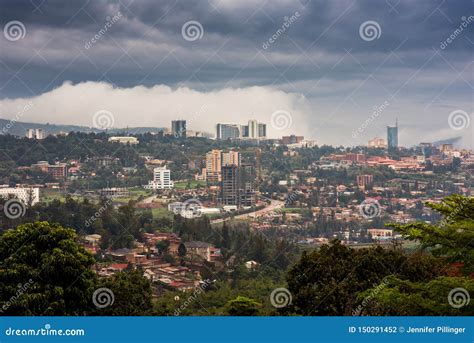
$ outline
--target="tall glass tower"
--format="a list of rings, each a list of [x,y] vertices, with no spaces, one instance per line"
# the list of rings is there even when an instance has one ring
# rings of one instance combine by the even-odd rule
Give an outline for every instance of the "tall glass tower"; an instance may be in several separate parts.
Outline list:
[[[398,121],[397,121],[395,126],[387,126],[387,145],[389,150],[398,148]]]

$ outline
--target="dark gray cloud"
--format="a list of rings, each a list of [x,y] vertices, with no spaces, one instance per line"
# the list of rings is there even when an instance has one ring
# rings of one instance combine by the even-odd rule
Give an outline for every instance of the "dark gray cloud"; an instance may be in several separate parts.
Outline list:
[[[470,22],[444,49],[440,47],[472,14],[472,1],[400,1],[396,0],[338,1],[281,0],[269,1],[243,0],[175,1],[69,1],[26,1],[2,0],[0,18],[2,27],[13,20],[22,22],[26,29],[25,38],[15,41],[8,41],[3,34],[0,38],[0,98],[10,98],[36,96],[62,85],[65,80],[75,83],[88,81],[105,82],[121,87],[148,86],[163,84],[173,87],[185,86],[205,92],[232,87],[267,86],[302,95],[314,106],[314,115],[310,112],[308,120],[315,128],[315,137],[337,124],[345,133],[369,116],[372,107],[389,98],[392,106],[384,121],[378,120],[378,130],[367,134],[383,131],[383,126],[394,121],[396,116],[413,125],[428,124],[421,118],[432,116],[432,130],[444,130],[449,110],[461,109],[471,114],[473,106],[473,70],[472,57],[474,22]],[[184,40],[181,33],[182,25],[191,20],[199,21],[205,31],[201,40],[191,41]],[[359,33],[360,24],[374,20],[380,27],[380,38],[369,41],[363,40]],[[102,29],[107,21],[119,12],[123,16],[88,50],[84,46]],[[285,21],[297,14],[297,18],[281,33]],[[274,35],[278,36],[273,43],[269,42]]]

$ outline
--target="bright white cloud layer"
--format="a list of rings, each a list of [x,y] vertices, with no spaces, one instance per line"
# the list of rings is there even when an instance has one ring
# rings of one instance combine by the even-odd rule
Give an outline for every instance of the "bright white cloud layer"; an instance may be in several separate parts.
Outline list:
[[[231,123],[244,124],[251,118],[267,124],[267,129],[269,137],[277,137],[290,133],[309,134],[308,128],[303,119],[311,116],[309,102],[302,96],[295,93],[288,93],[269,87],[253,87],[233,89],[228,88],[216,91],[202,92],[187,88],[179,88],[175,89],[162,85],[151,87],[138,86],[131,88],[116,88],[105,82],[85,82],[77,84],[66,82],[60,87],[32,98],[5,99],[0,101],[0,117],[4,119],[14,119],[24,122],[66,124],[94,127],[94,114],[101,110],[112,113],[113,127],[169,127],[172,119],[187,119],[189,130],[214,132],[215,123]],[[277,111],[283,111],[291,115],[291,120],[272,124],[272,114]]]

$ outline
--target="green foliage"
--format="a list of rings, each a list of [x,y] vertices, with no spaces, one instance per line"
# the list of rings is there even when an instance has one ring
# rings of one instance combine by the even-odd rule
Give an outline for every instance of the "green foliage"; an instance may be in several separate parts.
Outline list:
[[[426,316],[437,316],[441,315],[456,316],[470,316],[474,315],[474,301],[469,301],[468,294],[474,294],[474,280],[467,277],[439,277],[428,282],[412,282],[392,277],[387,282],[388,286],[377,292],[369,290],[359,295],[360,300],[371,295],[371,300],[361,314],[374,315]]]
[[[133,270],[127,270],[119,273],[108,279],[101,280],[98,287],[104,287],[109,289],[113,292],[114,298],[113,304],[104,308],[95,310],[94,314],[101,315],[133,316],[144,315],[148,315],[152,314],[153,305],[152,304],[152,290],[150,281],[144,277],[142,271],[138,269]]]
[[[442,256],[447,258],[452,262],[456,261],[464,263],[466,272],[472,272],[474,268],[474,198],[455,194],[447,197],[439,204],[428,204],[428,206],[445,216],[440,225],[434,225],[421,222],[412,223],[404,225],[396,224],[389,224],[408,239],[419,241],[423,247],[428,248],[436,256]]]
[[[364,249],[353,249],[343,245],[339,241],[335,241],[330,245],[323,245],[320,249],[309,253],[303,252],[301,259],[289,272],[287,278],[289,289],[293,296],[293,305],[291,311],[302,315],[349,315],[358,305],[358,294],[381,283],[386,276],[396,275],[413,280],[421,280],[438,275],[441,266],[430,257],[421,255],[409,258],[399,248],[385,249],[379,247]],[[417,263],[426,259],[426,263]]]
[[[258,315],[259,309],[262,305],[255,300],[247,297],[242,296],[238,296],[234,299],[229,301],[226,305],[226,311],[229,315],[234,316],[253,316]]]
[[[19,226],[15,229],[6,231],[0,238],[0,307],[6,315],[83,315],[92,309],[91,297],[96,283],[96,276],[90,268],[94,263],[94,258],[75,242],[76,236],[73,230],[64,228],[57,224],[50,224],[46,222],[38,222]],[[27,289],[23,292],[19,292],[19,288]]]

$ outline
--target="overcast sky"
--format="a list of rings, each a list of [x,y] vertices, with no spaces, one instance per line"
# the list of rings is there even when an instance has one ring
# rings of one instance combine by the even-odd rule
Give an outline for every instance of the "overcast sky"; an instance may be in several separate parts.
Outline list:
[[[405,146],[459,136],[466,147],[474,147],[473,91],[474,1],[422,1],[384,0],[365,1],[255,0],[147,1],[84,1],[2,0],[0,16],[3,33],[0,37],[0,118],[46,123],[97,125],[97,114],[109,113],[107,125],[116,127],[133,126],[169,126],[172,118],[187,118],[189,129],[213,132],[216,122],[242,124],[253,118],[266,123],[272,138],[294,132],[322,143],[347,145],[366,144],[368,139],[386,135],[386,125],[393,125],[398,117],[401,144]]]

